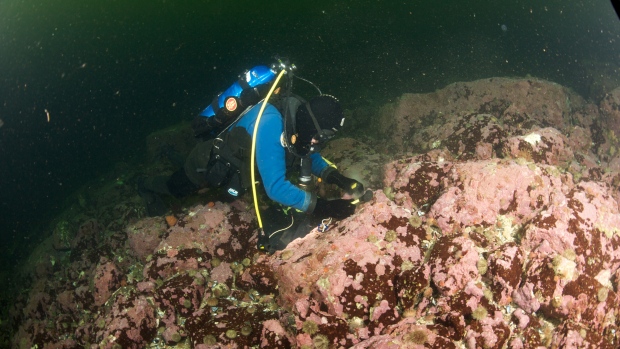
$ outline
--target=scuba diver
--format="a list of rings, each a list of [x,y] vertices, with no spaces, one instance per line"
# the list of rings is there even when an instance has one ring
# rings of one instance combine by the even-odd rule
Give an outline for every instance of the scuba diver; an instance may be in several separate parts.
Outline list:
[[[202,188],[224,188],[231,197],[239,197],[252,187],[260,229],[258,245],[260,250],[271,253],[285,248],[290,241],[306,235],[315,227],[324,232],[334,219],[343,219],[354,213],[357,203],[368,200],[373,196],[371,191],[364,192],[364,186],[359,181],[344,176],[321,156],[319,151],[343,126],[345,118],[339,101],[334,96],[322,94],[315,85],[305,79],[319,91],[319,95],[307,101],[291,93],[294,66],[280,60],[271,67],[258,66],[251,69],[243,75],[228,89],[216,97],[211,104],[196,117],[192,124],[195,136],[201,140],[189,154],[182,168],[168,177],[160,176],[138,180],[138,192],[145,202],[149,216],[162,215],[169,209],[157,194],[168,194],[180,198],[188,195]],[[312,174],[325,183],[338,185],[351,199],[327,200],[319,197],[312,191],[314,182]],[[263,205],[259,208],[256,190],[258,182],[267,196],[277,204]],[[298,184],[294,184],[287,177],[295,165],[299,165]],[[289,74],[285,88],[278,87],[278,82],[284,74]],[[267,218],[263,227],[261,219],[263,215]]]

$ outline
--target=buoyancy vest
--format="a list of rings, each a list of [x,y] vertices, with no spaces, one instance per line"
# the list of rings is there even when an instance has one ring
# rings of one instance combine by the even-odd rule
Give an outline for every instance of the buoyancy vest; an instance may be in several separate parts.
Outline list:
[[[209,186],[216,187],[225,187],[226,191],[232,196],[240,196],[251,186],[249,158],[251,149],[251,137],[245,128],[240,127],[236,127],[237,123],[243,116],[243,115],[233,123],[217,137],[213,141],[213,145],[209,162],[206,173],[207,179]],[[295,118],[295,114],[303,99],[297,96],[283,98],[280,95],[272,100],[271,104],[278,110],[283,117],[290,112],[289,122],[284,124],[288,132],[294,129]],[[285,161],[287,169],[292,169],[300,160],[285,147],[285,151],[286,157]]]
[[[206,179],[210,187],[225,187],[228,194],[234,197],[240,196],[244,194],[251,184],[249,165],[249,161],[251,146],[251,136],[242,128],[234,127],[230,131],[223,134],[221,138],[217,138],[213,139],[213,145],[209,161],[206,172]]]

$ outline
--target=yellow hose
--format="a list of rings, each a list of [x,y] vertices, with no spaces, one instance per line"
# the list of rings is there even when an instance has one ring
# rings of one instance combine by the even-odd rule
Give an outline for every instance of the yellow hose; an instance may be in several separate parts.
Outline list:
[[[287,72],[284,68],[278,75],[261,106],[255,124],[252,137],[251,156],[251,165],[250,163],[251,173],[252,190],[253,196],[255,209],[260,230],[263,226],[262,221],[259,210],[258,199],[256,188],[255,161],[257,132],[260,120],[265,109],[268,101],[282,76]]]

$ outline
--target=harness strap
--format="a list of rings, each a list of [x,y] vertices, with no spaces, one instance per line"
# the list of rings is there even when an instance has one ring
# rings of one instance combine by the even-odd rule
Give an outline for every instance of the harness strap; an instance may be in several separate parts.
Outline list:
[[[212,158],[216,161],[220,160],[225,162],[229,166],[234,166],[237,170],[241,169],[243,165],[243,161],[235,156],[232,152],[228,146],[223,146],[221,147],[212,149]]]
[[[306,101],[305,105],[313,123],[317,131],[317,133],[321,133],[322,130],[313,112],[309,103],[307,102]]]

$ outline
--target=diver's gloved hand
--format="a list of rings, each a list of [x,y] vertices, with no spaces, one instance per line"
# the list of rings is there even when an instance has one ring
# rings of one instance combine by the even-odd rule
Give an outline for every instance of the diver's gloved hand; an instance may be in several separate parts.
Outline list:
[[[316,198],[316,205],[312,213],[315,217],[320,218],[326,218],[331,217],[338,220],[346,218],[350,216],[355,212],[356,206],[352,202],[353,200],[340,199],[332,200],[327,200],[320,198]]]
[[[343,176],[340,172],[334,169],[328,173],[324,181],[329,184],[336,184],[340,188],[344,190],[346,194],[353,196],[354,198],[358,198],[364,194],[364,188],[363,184],[358,181],[354,179]]]

